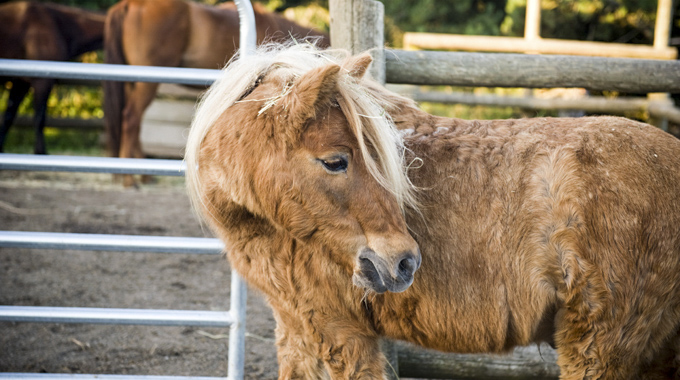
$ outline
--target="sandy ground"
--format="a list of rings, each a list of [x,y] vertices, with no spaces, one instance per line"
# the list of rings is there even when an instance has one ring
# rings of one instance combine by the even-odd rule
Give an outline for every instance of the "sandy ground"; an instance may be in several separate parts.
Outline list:
[[[0,305],[143,308],[202,310],[228,310],[229,300],[230,268],[224,257],[203,255],[39,250],[0,248]],[[0,322],[0,372],[25,372],[208,376],[227,376],[227,329],[182,327],[18,323]],[[183,187],[183,179],[160,178],[158,183],[137,190],[125,189],[113,182],[109,174],[31,173],[0,171],[0,230],[93,233],[199,237],[206,236],[193,215]],[[247,379],[275,379],[277,374],[276,352],[273,340],[275,323],[269,308],[258,293],[249,291],[245,370]]]

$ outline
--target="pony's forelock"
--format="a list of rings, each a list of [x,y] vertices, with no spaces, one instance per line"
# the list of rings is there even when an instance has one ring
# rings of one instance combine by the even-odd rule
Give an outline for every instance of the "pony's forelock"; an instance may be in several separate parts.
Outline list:
[[[243,57],[236,55],[226,66],[217,80],[206,92],[199,103],[191,125],[185,152],[187,190],[195,212],[203,219],[201,211],[211,212],[211,208],[204,204],[201,194],[201,185],[198,174],[200,168],[199,155],[202,142],[210,129],[222,114],[245,94],[255,87],[259,78],[270,72],[282,71],[281,75],[297,77],[312,69],[332,63],[342,65],[343,61],[348,55],[346,51],[334,50],[319,51],[314,45],[307,43],[297,43],[289,45],[273,44],[260,46],[254,53]],[[417,209],[417,202],[414,195],[414,190],[405,173],[403,141],[385,109],[390,104],[382,104],[389,98],[371,92],[377,86],[361,84],[371,79],[357,80],[349,75],[342,75],[338,83],[338,102],[359,142],[361,154],[371,175],[385,188],[395,196],[402,208],[407,207]],[[377,163],[371,154],[368,144],[372,146],[379,158]]]
[[[414,192],[414,188],[407,177],[404,162],[404,154],[405,148],[402,138],[385,108],[386,104],[382,104],[364,83],[358,82],[347,76],[338,86],[339,96],[338,101],[359,143],[360,151],[370,173],[380,184],[394,195],[403,210],[407,207],[418,210],[417,203]],[[369,144],[373,147],[379,160],[375,160],[369,149]]]

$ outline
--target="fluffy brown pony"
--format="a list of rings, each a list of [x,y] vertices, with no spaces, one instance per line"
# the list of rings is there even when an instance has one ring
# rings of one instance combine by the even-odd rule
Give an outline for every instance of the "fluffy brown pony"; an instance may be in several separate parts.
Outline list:
[[[76,8],[47,3],[19,1],[0,5],[0,58],[59,61],[66,61],[86,52],[103,48],[103,40],[105,15]],[[46,154],[46,149],[43,132],[45,124],[48,97],[55,81],[51,78],[0,78],[0,83],[4,83],[3,79],[7,79],[12,82],[12,86],[0,133],[0,152],[2,152],[6,136],[15,119],[19,106],[31,87],[34,89],[34,122],[35,136],[34,153],[39,154]]]
[[[218,69],[224,66],[239,48],[239,14],[233,2],[224,3],[217,6],[211,6],[184,0],[122,0],[110,8],[107,14],[105,33],[105,63],[120,64]],[[127,83],[106,81],[104,85],[104,108],[109,140],[109,149],[112,156],[140,158],[144,156],[140,141],[141,122],[143,114],[156,95],[159,83]],[[321,46],[329,46],[328,35],[303,27],[277,14],[269,12],[259,4],[254,4],[258,43],[265,41],[283,42],[292,39],[316,38]],[[132,176],[124,176],[126,187],[135,184]]]
[[[432,116],[363,77],[370,60],[367,54],[342,61],[329,54],[301,47],[267,49],[231,63],[203,100],[191,130],[186,154],[189,190],[196,207],[226,245],[231,265],[253,286],[263,293],[275,312],[280,379],[383,379],[385,360],[377,345],[380,337],[404,340],[437,350],[465,353],[503,353],[515,346],[547,341],[556,347],[562,379],[677,378],[680,313],[680,141],[656,128],[623,118],[603,117],[470,121]]]

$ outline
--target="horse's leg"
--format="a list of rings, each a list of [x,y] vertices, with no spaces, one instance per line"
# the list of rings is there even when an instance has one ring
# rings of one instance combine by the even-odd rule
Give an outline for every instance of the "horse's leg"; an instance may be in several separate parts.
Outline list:
[[[277,321],[277,337],[279,368],[279,379],[321,379],[344,380],[372,380],[385,378],[386,359],[380,350],[378,336],[363,323],[341,311],[331,314],[312,311],[303,314],[299,311],[286,312],[282,310],[275,310],[274,314]]]
[[[34,111],[35,109],[34,122],[35,137],[34,152],[36,154],[47,154],[44,136],[44,129],[46,120],[47,106],[48,99],[54,83],[54,79],[37,79],[32,81],[32,85],[34,89]]]
[[[328,379],[328,375],[324,367],[323,361],[318,356],[319,350],[319,346],[314,337],[306,332],[305,324],[293,313],[288,313],[284,311],[274,309],[274,313],[277,323],[276,331],[277,343],[277,355],[279,367],[279,380],[289,380],[296,379],[305,380]]]
[[[144,156],[141,145],[140,136],[142,115],[154,98],[158,87],[158,83],[150,83],[136,82],[138,83],[128,84],[126,91],[126,103],[123,111],[122,122],[120,152],[119,158],[143,158]],[[132,175],[125,175],[123,180],[126,187],[137,186]]]
[[[319,330],[323,337],[321,347],[324,362],[331,379],[336,380],[347,379],[358,380],[385,379],[386,359],[380,349],[378,336],[359,323],[354,323],[349,319],[341,318],[324,322],[323,329]]]
[[[587,296],[589,292],[596,288],[591,282],[586,288],[587,300],[581,308],[573,307],[559,312],[556,321],[556,338],[558,361],[561,371],[561,379],[596,379],[605,380],[628,379],[650,379],[669,378],[669,365],[678,365],[676,356],[680,343],[676,341],[679,327],[676,321],[680,320],[680,309],[667,304],[650,302],[644,300],[659,300],[653,292],[641,293],[641,296],[626,296],[627,303],[624,308],[624,302],[610,302],[603,299],[599,303]],[[593,306],[598,310],[594,312],[588,308]],[[611,309],[616,309],[616,313],[609,313]],[[633,285],[640,286],[637,280]],[[617,316],[612,320],[611,315]]]
[[[121,44],[126,62],[131,65],[179,67],[186,49],[191,30],[190,18],[192,14],[192,2],[174,1],[127,1],[125,8],[125,14],[121,25],[120,34]],[[140,140],[141,120],[144,112],[154,98],[158,87],[156,83],[138,83],[126,85],[126,103],[123,110],[121,128],[120,157],[143,157]],[[124,182],[127,186],[133,183],[131,176],[126,176]],[[142,176],[143,181],[150,177]]]
[[[21,79],[12,80],[12,87],[10,91],[7,107],[3,119],[3,123],[0,129],[0,152],[4,152],[4,145],[7,134],[14,121],[20,105],[30,88],[30,83]]]

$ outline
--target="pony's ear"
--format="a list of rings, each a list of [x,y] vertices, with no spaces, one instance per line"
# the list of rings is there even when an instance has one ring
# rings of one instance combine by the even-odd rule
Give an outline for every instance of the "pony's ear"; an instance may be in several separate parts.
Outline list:
[[[364,76],[373,60],[370,54],[366,52],[366,53],[348,58],[343,64],[343,68],[347,70],[349,75],[357,79],[360,79]]]
[[[296,125],[301,125],[309,119],[314,117],[318,108],[322,105],[331,101],[332,97],[336,92],[340,69],[340,65],[332,64],[311,70],[303,75],[293,83],[291,91],[286,97],[284,101],[284,105],[291,121]]]

